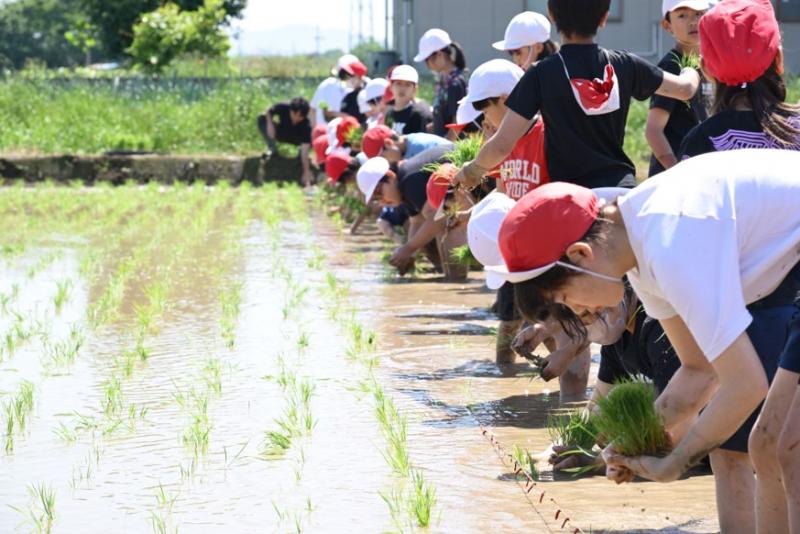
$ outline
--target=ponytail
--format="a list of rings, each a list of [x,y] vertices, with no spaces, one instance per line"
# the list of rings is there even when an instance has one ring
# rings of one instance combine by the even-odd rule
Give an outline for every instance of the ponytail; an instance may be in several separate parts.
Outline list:
[[[549,38],[548,40],[542,43],[543,47],[541,51],[536,60],[536,61],[540,61],[548,57],[553,56],[557,54],[559,50],[559,45]]]
[[[785,103],[787,91],[784,80],[773,64],[763,75],[756,80],[740,86],[731,86],[717,82],[715,90],[715,99],[713,107],[714,114],[727,110],[733,109],[743,98],[752,109],[763,131],[781,144],[788,147],[800,145],[800,106]]]
[[[456,68],[462,71],[466,69],[466,60],[463,48],[458,42],[453,42],[446,47],[443,51],[448,54],[454,64]]]

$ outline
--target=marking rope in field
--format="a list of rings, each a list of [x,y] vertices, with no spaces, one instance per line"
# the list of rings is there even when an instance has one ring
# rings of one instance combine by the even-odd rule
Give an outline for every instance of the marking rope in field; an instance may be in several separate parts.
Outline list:
[[[556,501],[551,497],[546,497],[546,491],[539,488],[539,484],[530,475],[502,445],[490,430],[482,425],[478,426],[482,434],[490,443],[503,464],[507,461],[513,467],[515,476],[524,475],[526,480],[523,489],[527,500],[536,511],[540,513],[530,495],[535,488],[538,495],[538,503],[543,504],[547,502],[551,503],[556,509],[554,516],[554,520],[560,523],[560,529],[575,534],[581,534],[585,532],[573,523],[571,519]]]

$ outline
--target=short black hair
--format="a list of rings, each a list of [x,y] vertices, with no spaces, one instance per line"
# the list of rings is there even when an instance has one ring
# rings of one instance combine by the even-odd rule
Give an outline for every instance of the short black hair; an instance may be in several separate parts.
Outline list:
[[[289,110],[298,112],[305,117],[309,115],[310,106],[309,102],[305,98],[301,97],[296,97],[291,100],[289,104]]]
[[[340,69],[338,72],[337,76],[339,80],[345,81],[352,77],[353,76],[344,69]]]
[[[590,37],[596,35],[600,22],[610,9],[610,0],[548,0],[548,8],[559,32],[567,36]]]
[[[476,111],[482,112],[488,107],[492,104],[498,103],[501,97],[490,97],[471,103]]]

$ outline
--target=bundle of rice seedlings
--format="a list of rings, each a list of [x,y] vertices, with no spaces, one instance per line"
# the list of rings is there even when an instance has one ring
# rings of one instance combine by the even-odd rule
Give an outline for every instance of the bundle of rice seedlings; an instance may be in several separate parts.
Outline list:
[[[452,261],[461,266],[473,269],[480,269],[482,266],[474,257],[468,245],[466,243],[465,245],[452,249],[450,254]]]
[[[477,157],[483,142],[483,138],[481,134],[469,136],[454,143],[453,149],[443,155],[442,160],[450,163],[458,169],[461,169],[468,162],[473,160]],[[427,171],[436,172],[441,166],[443,162],[434,162],[422,168]]]
[[[674,52],[672,52],[673,61],[678,65],[681,70],[685,68],[692,68],[696,70],[700,70],[701,64],[700,58],[699,54],[692,52],[680,56]]]
[[[360,151],[365,130],[362,128],[350,128],[347,133],[345,137],[346,142],[355,150]]]
[[[584,451],[590,451],[596,443],[598,433],[595,424],[594,417],[584,410],[576,410],[570,413],[562,415],[552,415],[548,416],[547,425],[548,432],[552,441],[555,446],[574,447]]]
[[[669,440],[661,418],[655,408],[656,391],[652,383],[640,376],[630,380],[618,382],[607,396],[600,398],[597,403],[598,409],[593,418],[596,429],[607,441],[612,442],[617,452],[625,456],[653,455],[658,456],[666,454],[669,448]]]
[[[539,474],[537,466],[527,449],[521,447],[515,444],[512,451],[512,455],[518,466],[529,476],[534,480],[539,480]]]

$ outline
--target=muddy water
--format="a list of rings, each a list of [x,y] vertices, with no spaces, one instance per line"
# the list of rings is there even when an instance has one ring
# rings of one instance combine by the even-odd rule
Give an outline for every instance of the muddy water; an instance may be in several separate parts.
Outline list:
[[[396,528],[381,497],[399,484],[381,455],[384,445],[370,400],[356,391],[364,370],[344,357],[346,343],[340,323],[330,318],[319,290],[326,269],[351,285],[351,301],[363,322],[379,332],[381,363],[375,374],[409,419],[409,446],[412,461],[436,488],[438,499],[430,532],[559,532],[564,516],[553,518],[558,507],[583,531],[714,532],[716,527],[712,477],[700,476],[668,485],[640,483],[617,487],[602,478],[556,478],[538,483],[549,499],[532,503],[479,429],[487,426],[504,446],[520,445],[537,452],[547,446],[546,413],[559,407],[557,384],[501,375],[489,361],[493,354],[492,318],[485,310],[492,300],[476,275],[468,284],[445,284],[427,276],[410,281],[387,276],[378,259],[383,250],[375,232],[353,238],[340,236],[326,221],[317,219],[310,231],[301,225],[283,224],[277,249],[264,225],[254,221],[245,232],[240,258],[224,265],[225,275],[244,284],[233,349],[226,347],[220,335],[219,281],[211,273],[221,260],[216,246],[207,245],[182,272],[159,332],[146,339],[150,354],[121,384],[124,402],[146,412],[105,436],[102,427],[80,433],[68,444],[53,432],[61,423],[72,428],[79,414],[101,421],[105,387],[120,354],[131,346],[135,320],[130,312],[92,332],[85,323],[86,311],[93,297],[78,273],[79,244],[69,241],[29,248],[21,257],[0,263],[0,293],[20,287],[12,308],[29,319],[30,328],[48,332],[48,339],[35,335],[0,360],[0,403],[10,398],[23,378],[36,383],[36,406],[25,432],[15,438],[13,452],[0,456],[0,532],[30,531],[28,485],[47,483],[56,491],[54,532],[146,532],[159,530],[187,532],[382,532]],[[287,403],[276,380],[279,353],[299,375],[316,385],[311,407],[316,423],[312,432],[282,458],[266,460],[261,453],[265,430],[273,430]],[[192,419],[188,410],[175,399],[208,388],[204,368],[209,361],[221,362],[220,391],[208,393],[209,452],[196,455],[180,439]],[[71,328],[85,328],[85,341],[73,365],[55,371],[42,363],[49,342],[68,337]],[[275,249],[294,280],[310,288],[303,305],[287,318],[282,314],[288,281],[276,274]],[[73,279],[71,297],[57,314],[52,302],[57,280]],[[310,266],[311,242],[320,245],[327,258],[324,267]],[[16,317],[0,313],[0,334],[10,330]],[[309,347],[299,351],[296,341],[302,332],[309,335]],[[42,259],[55,250],[59,255],[44,265]]]

